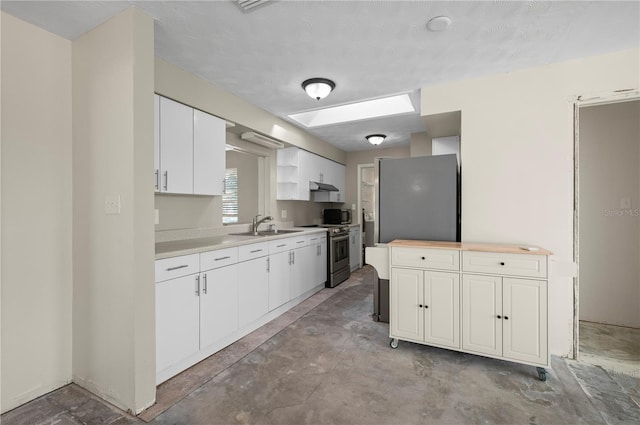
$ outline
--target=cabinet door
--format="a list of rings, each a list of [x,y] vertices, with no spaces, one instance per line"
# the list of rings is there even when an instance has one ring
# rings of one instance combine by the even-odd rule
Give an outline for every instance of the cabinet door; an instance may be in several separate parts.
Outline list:
[[[199,350],[199,275],[189,275],[156,284],[156,371],[158,372],[187,358]]]
[[[160,171],[160,98],[156,93],[154,96],[154,189],[156,192],[160,190],[160,178],[161,180]]]
[[[438,272],[425,272],[424,279],[424,306],[425,322],[424,341],[430,343],[453,348],[460,348],[460,340],[459,336],[460,332],[460,309],[459,305],[460,301],[460,293],[459,274]]]
[[[234,264],[201,273],[200,320],[200,348],[202,349],[229,335],[238,329],[238,265]]]
[[[326,236],[322,236],[324,237],[320,237],[318,242],[316,245],[316,264],[316,284],[318,285],[326,283],[327,279],[327,240]]]
[[[160,101],[160,144],[161,192],[193,194],[193,109],[161,96]]]
[[[462,303],[462,345],[463,349],[496,356],[502,356],[502,283],[500,277],[490,276],[480,276],[463,274]]]
[[[545,281],[503,278],[503,356],[507,358],[546,365],[548,361],[547,336],[547,285]]]
[[[290,297],[291,254],[289,250],[270,255],[269,260],[269,290],[268,301],[269,311],[274,309],[289,301]]]
[[[194,151],[193,158],[194,194],[211,195],[222,195],[224,190],[225,166],[225,121],[204,112],[198,110],[194,110],[193,117],[193,147]]]
[[[239,327],[241,328],[256,320],[268,312],[268,299],[269,295],[268,284],[268,274],[267,270],[268,264],[268,257],[261,257],[255,259],[243,262],[238,264],[239,270]]]
[[[309,270],[313,270],[312,261],[308,245],[291,251],[292,256],[291,293],[291,298],[295,298],[303,294],[312,288],[315,280]]]
[[[331,202],[344,202],[345,184],[345,178],[346,168],[343,164],[333,163],[330,183],[337,187],[340,190],[337,192],[330,192],[330,198]]]
[[[424,308],[420,306],[423,302],[424,295],[423,290],[423,284],[424,278],[422,270],[417,270],[397,268],[392,268],[391,272],[390,293],[390,333],[392,337],[397,337],[421,341],[423,340],[424,330]]]

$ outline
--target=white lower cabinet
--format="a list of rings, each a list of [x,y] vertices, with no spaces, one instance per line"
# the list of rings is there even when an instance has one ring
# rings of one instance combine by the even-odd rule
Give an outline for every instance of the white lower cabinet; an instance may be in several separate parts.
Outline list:
[[[530,363],[547,364],[547,285],[544,281],[515,278],[504,278],[492,276],[480,276],[463,274],[463,349],[493,356],[501,356],[506,359]]]
[[[161,371],[188,358],[199,350],[199,297],[197,293],[199,274],[194,274],[156,283],[156,370]]]
[[[307,235],[291,237],[188,255],[163,259],[155,261],[156,287],[156,383],[160,383],[209,356],[286,311],[300,301],[295,299],[326,281],[326,236],[313,235],[314,245],[308,245]],[[325,245],[322,250],[319,241]]]
[[[548,339],[547,258],[550,253],[545,250],[538,254],[523,253],[521,247],[473,244],[474,252],[462,244],[449,243],[444,249],[442,243],[425,241],[395,241],[390,244],[391,279],[390,286],[390,328],[391,346],[396,348],[400,339],[537,366],[540,379],[546,380],[545,367],[549,365]]]
[[[411,269],[393,268],[390,300],[393,317],[390,321],[391,334],[400,338],[450,348],[460,348],[459,327],[459,275],[452,273],[434,272]]]
[[[311,288],[318,285],[324,285],[327,280],[327,235],[309,235],[309,255],[311,263],[310,274],[315,277],[311,284]]]
[[[291,271],[291,251],[288,250],[269,255],[269,293],[268,306],[270,311],[289,301],[291,297],[290,291]]]
[[[239,308],[238,312],[239,322],[239,327],[246,326],[264,315],[269,311],[269,275],[268,271],[269,263],[269,256],[265,256],[258,258],[246,261],[239,264]]]
[[[201,273],[200,318],[200,347],[203,348],[215,343],[238,329],[238,302],[239,298],[238,277],[238,264],[230,265]]]

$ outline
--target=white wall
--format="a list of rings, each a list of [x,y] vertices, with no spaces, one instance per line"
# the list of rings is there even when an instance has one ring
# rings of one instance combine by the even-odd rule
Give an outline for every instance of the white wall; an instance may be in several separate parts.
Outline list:
[[[579,219],[580,223],[579,254],[580,279],[579,284],[580,320],[636,327],[640,327],[640,229],[640,100],[581,108],[579,115]],[[629,208],[623,209],[621,198],[630,198],[631,204]]]
[[[118,406],[136,413],[152,404],[155,398],[155,330],[153,192],[151,176],[153,172],[153,91],[154,61],[153,20],[134,8],[130,8],[75,40],[72,45],[73,95],[73,379],[78,383]],[[105,215],[105,203],[108,197],[121,198],[121,214]]]
[[[71,42],[3,13],[1,13],[2,95],[2,162],[1,166],[2,196],[1,242],[2,246],[2,281],[1,334],[2,338],[1,393],[1,408],[3,412],[70,382],[71,378],[71,315],[72,286],[71,229],[72,224],[71,161]]]
[[[570,271],[573,258],[573,127],[572,104],[577,96],[589,97],[594,94],[609,93],[619,89],[639,89],[639,51],[635,49],[627,51],[439,86],[423,88],[421,92],[421,115],[429,115],[462,110],[461,134],[462,186],[462,240],[540,245],[554,252],[549,285],[550,324],[550,349],[553,354],[572,355],[573,322],[573,280]]]

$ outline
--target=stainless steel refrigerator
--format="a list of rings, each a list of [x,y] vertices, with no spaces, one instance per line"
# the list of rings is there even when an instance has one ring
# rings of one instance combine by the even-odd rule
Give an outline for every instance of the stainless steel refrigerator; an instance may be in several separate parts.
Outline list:
[[[378,247],[397,239],[429,240],[442,241],[460,241],[460,183],[458,162],[455,154],[405,158],[384,158],[376,159],[376,209],[374,229],[374,237]],[[374,318],[388,323],[388,279],[374,279]]]

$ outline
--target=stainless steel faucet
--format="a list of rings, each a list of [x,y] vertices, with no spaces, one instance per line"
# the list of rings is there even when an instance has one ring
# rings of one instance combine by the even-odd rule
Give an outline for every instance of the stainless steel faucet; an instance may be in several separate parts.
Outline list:
[[[258,233],[258,228],[260,224],[266,221],[268,221],[274,219],[270,216],[267,216],[259,220],[258,219],[261,215],[262,214],[258,214],[252,219],[252,223],[251,232],[255,235],[259,234]]]

